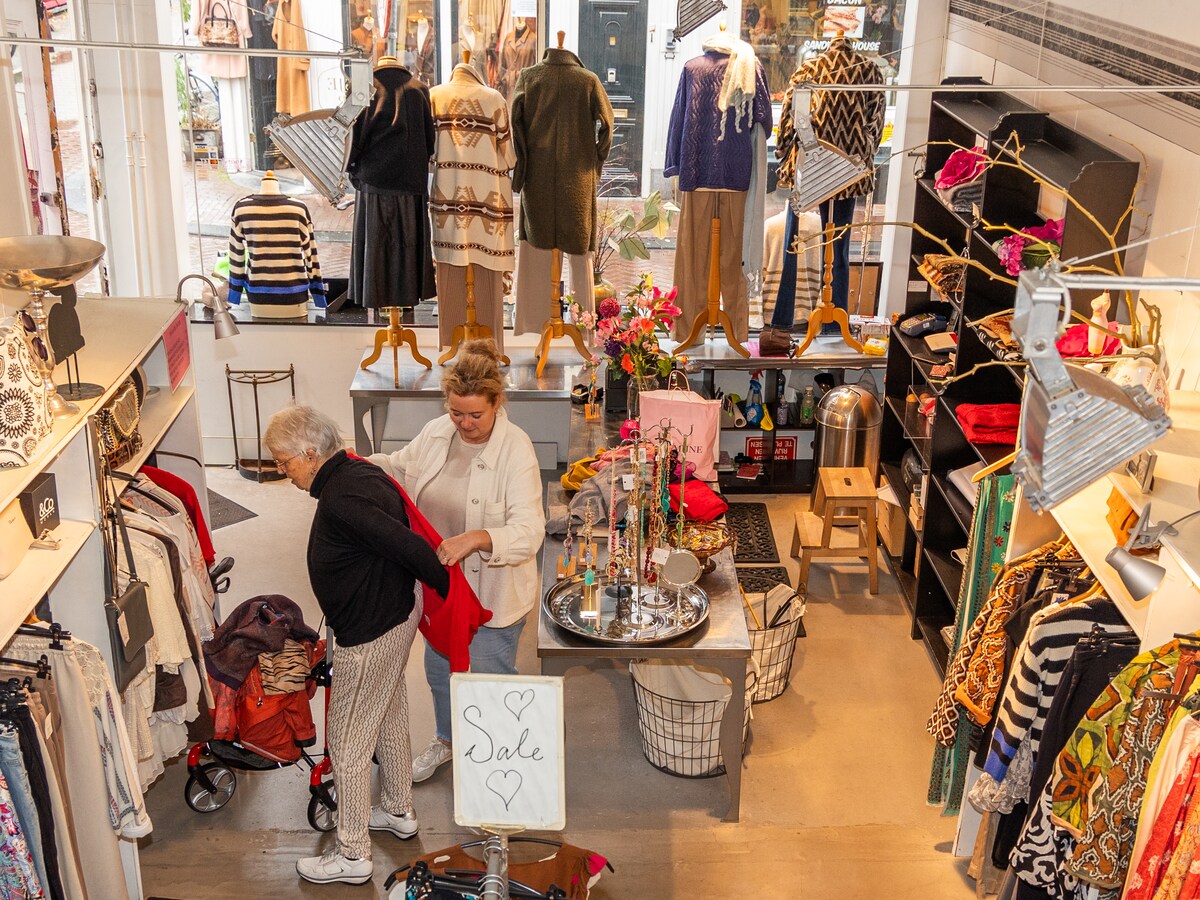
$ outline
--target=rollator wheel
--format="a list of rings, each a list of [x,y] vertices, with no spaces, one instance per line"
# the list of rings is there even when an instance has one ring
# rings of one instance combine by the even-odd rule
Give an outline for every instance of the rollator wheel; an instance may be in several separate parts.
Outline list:
[[[332,781],[327,781],[323,783],[334,805],[332,807],[325,802],[323,798],[315,795],[310,797],[307,812],[308,821],[311,827],[318,832],[325,833],[335,830],[337,826],[337,811],[336,807],[337,797],[336,787]]]
[[[184,800],[191,809],[199,813],[209,813],[217,811],[227,804],[235,792],[237,783],[235,773],[228,767],[219,763],[208,763],[199,768],[216,790],[209,790],[196,775],[190,775],[184,787]]]

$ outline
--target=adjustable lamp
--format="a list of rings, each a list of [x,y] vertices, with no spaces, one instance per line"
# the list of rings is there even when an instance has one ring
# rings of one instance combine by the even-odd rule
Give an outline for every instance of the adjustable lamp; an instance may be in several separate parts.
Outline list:
[[[1165,569],[1156,563],[1133,555],[1125,547],[1114,547],[1106,557],[1106,562],[1114,569],[1133,600],[1138,601],[1144,600],[1158,588],[1165,576]]]
[[[1054,345],[1061,321],[1071,310],[1070,288],[1199,290],[1200,279],[1172,278],[1142,278],[1065,274],[1049,266],[1020,274],[1012,329],[1029,367],[1021,415],[1018,449],[1012,468],[1035,512],[1057,505],[1164,436],[1172,425],[1169,417],[1142,386],[1122,387],[1084,367],[1065,363]]]
[[[204,284],[201,290],[200,302],[211,311],[214,327],[215,338],[219,340],[237,335],[240,332],[229,310],[228,303],[219,298],[216,287],[210,279],[203,275],[194,273],[185,276],[181,279],[177,287],[177,302],[183,302],[182,295],[183,284],[192,279],[201,280]]]
[[[1162,522],[1150,524],[1150,504],[1147,504],[1139,519],[1138,524],[1130,535],[1124,547],[1114,548],[1106,557],[1106,562],[1115,570],[1133,599],[1139,601],[1146,598],[1158,588],[1165,576],[1165,568],[1149,560],[1133,555],[1130,550],[1158,546],[1163,536],[1173,536],[1179,534],[1175,526],[1188,519],[1200,514],[1200,510],[1189,513],[1169,523]]]

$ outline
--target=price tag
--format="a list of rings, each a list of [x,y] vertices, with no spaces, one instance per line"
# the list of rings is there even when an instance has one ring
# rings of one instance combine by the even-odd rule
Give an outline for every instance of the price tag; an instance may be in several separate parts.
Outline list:
[[[622,477],[622,486],[624,490],[629,491],[633,490],[635,483],[635,476],[632,474],[624,474]]]
[[[128,644],[130,636],[129,633],[128,624],[125,617],[124,612],[119,612],[117,618],[117,623],[120,636],[123,645]]]
[[[665,564],[671,552],[666,548],[660,547],[654,549],[651,554],[651,561],[655,564],[660,566]]]

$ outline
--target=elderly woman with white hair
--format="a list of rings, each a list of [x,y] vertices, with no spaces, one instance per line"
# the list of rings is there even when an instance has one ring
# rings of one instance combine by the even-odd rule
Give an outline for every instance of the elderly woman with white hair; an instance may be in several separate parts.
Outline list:
[[[402,498],[387,475],[372,463],[347,455],[335,422],[310,406],[291,406],[272,416],[263,439],[279,470],[318,500],[306,551],[311,587],[334,635],[333,678],[327,718],[327,738],[338,790],[338,843],[327,855],[298,860],[297,873],[310,882],[366,883],[373,875],[369,830],[386,831],[404,840],[413,837],[419,829],[412,802],[412,765],[405,669],[421,616],[421,594],[414,589],[418,580],[445,595],[450,579],[431,544],[411,530]],[[371,766],[373,753],[380,767],[381,803],[371,806]]]

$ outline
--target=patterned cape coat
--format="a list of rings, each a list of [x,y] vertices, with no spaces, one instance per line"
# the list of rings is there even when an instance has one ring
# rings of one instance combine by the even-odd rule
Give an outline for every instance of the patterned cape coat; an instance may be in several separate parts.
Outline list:
[[[475,68],[460,64],[455,67],[448,82],[429,90],[436,136],[433,181],[429,204],[433,233],[432,248],[435,261],[464,267],[470,263],[495,271],[512,271],[514,257],[512,169],[516,161],[507,105],[501,93],[485,85]]]

